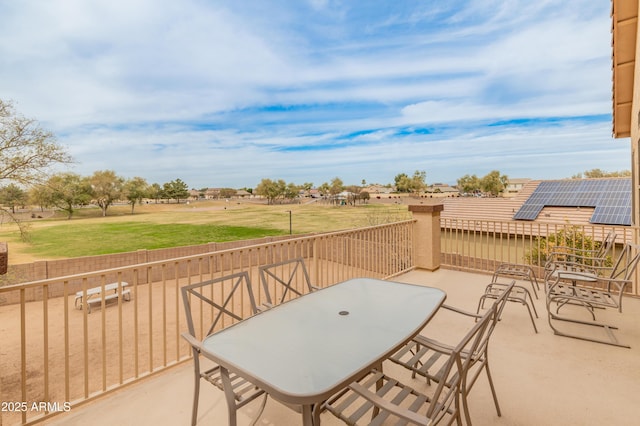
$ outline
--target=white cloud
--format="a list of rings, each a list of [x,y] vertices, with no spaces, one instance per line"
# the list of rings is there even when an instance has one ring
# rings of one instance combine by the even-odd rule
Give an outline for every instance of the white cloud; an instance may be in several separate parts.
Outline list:
[[[320,183],[337,175],[350,182],[392,180],[395,174],[425,168],[429,179],[449,182],[481,168],[513,169],[513,175],[556,174],[569,162],[555,155],[560,144],[578,167],[564,177],[590,168],[627,169],[628,156],[620,156],[620,143],[610,141],[610,29],[608,4],[590,1],[458,0],[447,2],[372,1],[361,4],[326,0],[264,2],[259,0],[202,2],[193,0],[178,2],[144,0],[123,3],[106,0],[61,0],[54,2],[25,0],[0,4],[0,98],[14,100],[19,111],[53,130],[78,160],[77,171],[87,175],[98,169],[113,169],[127,177],[140,176],[160,183],[180,177],[192,186],[251,186],[264,177]],[[530,161],[518,163],[514,146],[526,152]],[[464,159],[479,144],[483,150],[473,161]]]

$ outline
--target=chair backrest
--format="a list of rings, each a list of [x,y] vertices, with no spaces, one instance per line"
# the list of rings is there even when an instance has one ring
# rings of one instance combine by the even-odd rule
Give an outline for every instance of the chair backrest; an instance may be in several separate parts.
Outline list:
[[[612,229],[606,236],[600,245],[597,251],[594,256],[596,258],[605,258],[612,249],[614,245],[617,235]]]
[[[495,306],[497,315],[491,322],[490,330],[489,333],[492,333],[498,321],[502,315],[502,311],[507,303],[507,300],[511,291],[516,284],[516,280],[511,280],[511,282],[506,286],[504,290],[497,299],[493,302],[493,306]]]
[[[245,319],[236,312],[244,310],[245,306],[240,306],[244,300],[241,293],[245,290],[249,300],[251,315],[257,313],[257,307],[248,273],[244,272],[237,273],[181,287],[181,289],[189,333],[196,338],[194,312],[191,305],[191,298],[194,297],[202,303],[209,305],[209,307],[203,306],[199,310],[200,328],[204,330],[203,324],[211,324],[199,339],[203,339],[213,333],[218,325],[223,326],[226,319],[233,323]]]
[[[469,371],[472,365],[479,360],[479,355],[486,350],[493,329],[499,318],[499,309],[503,308],[509,293],[516,282],[512,281],[501,297],[496,300],[454,348],[447,363],[442,370],[442,380],[439,380],[433,395],[433,401],[438,400],[439,404],[430,404],[426,415],[434,425],[446,415],[451,406],[455,402],[457,395],[465,385]]]
[[[492,334],[502,314],[504,308],[508,299],[509,295],[516,283],[513,279],[491,306],[490,311],[495,310],[495,315],[490,316],[489,324],[483,339],[479,343],[475,350],[474,358],[478,359],[482,357],[486,352],[491,334]],[[487,315],[485,314],[483,318]]]
[[[630,280],[635,270],[640,259],[640,247],[627,243],[626,243],[620,253],[615,263],[612,268],[609,278],[614,279]]]
[[[278,301],[277,304],[284,302],[288,297],[300,296],[314,290],[307,270],[302,257],[262,266],[259,269],[260,278],[262,283],[265,297],[270,305],[274,304],[271,295],[271,287],[277,294],[279,289],[282,293],[277,297]],[[298,285],[300,281],[303,281],[302,286]]]
[[[557,247],[553,249],[548,258],[544,267],[545,271],[545,279],[548,279],[553,272],[558,269],[563,270],[568,270],[583,273],[599,274],[599,270],[606,269],[610,269],[606,266],[609,261],[609,254],[613,249],[617,235],[614,230],[610,230],[596,250],[591,250],[567,247]]]
[[[437,424],[446,416],[452,412],[457,412],[458,416],[460,408],[458,401],[461,383],[463,364],[461,360],[462,347],[456,347],[450,355],[449,359],[441,371],[443,379],[439,381],[433,393],[430,397],[432,402],[430,403],[425,416],[430,420],[429,424]]]

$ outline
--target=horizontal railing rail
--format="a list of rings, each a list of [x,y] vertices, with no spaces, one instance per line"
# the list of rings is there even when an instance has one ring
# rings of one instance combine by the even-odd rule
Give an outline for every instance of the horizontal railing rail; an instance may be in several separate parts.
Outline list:
[[[183,257],[24,283],[0,288],[0,399],[6,406],[0,413],[0,424],[10,425],[35,423],[135,381],[168,368],[192,357],[189,347],[180,336],[187,328],[180,296],[181,286],[243,271],[248,272],[258,304],[266,302],[260,282],[258,270],[260,266],[300,257],[304,259],[314,286],[325,287],[353,277],[387,278],[413,269],[413,220],[401,222],[346,231],[314,235]],[[235,314],[244,318],[250,313],[248,297],[240,293],[232,304]],[[91,312],[84,308],[88,296],[96,291],[101,300],[91,304]],[[105,286],[113,283],[127,284],[110,286],[117,293],[107,293]],[[220,287],[219,299],[224,300],[224,289]],[[203,311],[198,314],[205,319],[207,314]]]

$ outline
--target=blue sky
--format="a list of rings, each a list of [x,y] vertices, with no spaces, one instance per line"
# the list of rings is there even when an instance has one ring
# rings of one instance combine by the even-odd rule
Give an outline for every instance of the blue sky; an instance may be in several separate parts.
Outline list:
[[[428,183],[443,182],[453,184],[466,173],[482,176],[495,169],[514,178],[563,178],[595,168],[611,171],[630,169],[630,140],[611,138],[611,94],[610,1],[583,0],[367,0],[229,0],[127,0],[0,0],[0,98],[13,101],[18,111],[52,131],[77,161],[71,171],[84,175],[109,168],[125,178],[140,176],[160,184],[180,177],[191,187],[255,187],[263,177],[318,185],[339,176],[346,184],[391,183],[397,174],[425,170]]]

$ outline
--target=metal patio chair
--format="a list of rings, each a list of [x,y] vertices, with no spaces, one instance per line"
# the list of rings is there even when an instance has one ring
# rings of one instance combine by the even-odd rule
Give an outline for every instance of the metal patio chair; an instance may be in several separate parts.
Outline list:
[[[202,349],[202,342],[209,336],[225,326],[242,320],[242,317],[234,312],[233,305],[238,303],[236,299],[242,300],[241,293],[246,290],[250,305],[250,315],[257,313],[256,304],[248,272],[240,272],[229,275],[182,287],[181,289],[188,329],[188,333],[182,333],[182,337],[191,345],[193,353],[195,380],[195,385],[191,424],[196,426],[199,398],[200,380],[203,379],[212,384],[227,394],[231,392],[234,397],[227,399],[229,418],[229,425],[236,425],[236,410],[265,393],[253,384],[232,373],[222,376],[220,366],[216,364],[204,370],[201,364],[200,355],[206,356]],[[227,390],[223,382],[227,382]]]
[[[492,277],[492,283],[498,282],[498,278],[502,277],[527,281],[531,284],[532,289],[536,299],[538,299],[537,291],[541,289],[540,288],[536,275],[532,267],[529,265],[514,263],[501,263],[495,271]]]
[[[534,317],[539,318],[536,308],[530,293],[524,286],[514,285],[507,300],[511,302],[516,302],[522,304],[527,308],[529,316],[535,332],[538,333],[538,332]],[[485,291],[481,296],[478,303],[477,312],[479,314],[487,299],[491,299],[495,300],[500,298],[502,294],[509,285],[507,284],[496,282],[492,282],[485,287]]]
[[[552,272],[545,282],[547,297],[546,303],[549,324],[556,335],[574,338],[628,348],[630,346],[619,343],[613,332],[618,327],[596,320],[596,308],[613,308],[622,313],[622,300],[628,286],[632,286],[632,278],[640,258],[640,246],[627,243],[621,251],[616,261],[612,267],[595,268],[589,271],[567,270],[560,268]],[[603,339],[589,335],[577,335],[572,329],[560,330],[559,321],[602,328],[606,332],[607,338]],[[585,321],[574,316],[574,311],[570,314],[560,315],[560,309],[568,305],[577,305],[586,309],[591,317],[591,321]]]
[[[476,321],[488,321],[489,324],[478,345],[474,347],[473,352],[463,352],[463,356],[468,357],[468,367],[464,371],[460,386],[462,404],[467,424],[472,424],[467,401],[468,395],[483,370],[485,370],[498,416],[501,416],[501,412],[492,378],[490,373],[488,351],[489,340],[501,315],[509,296],[515,285],[515,281],[513,280],[504,289],[491,306],[484,314],[480,315],[469,312],[447,305],[442,307],[455,313],[472,318]],[[447,358],[453,353],[455,347],[420,334],[389,358],[389,360],[406,368],[412,372],[412,377],[419,375],[425,377],[428,383],[432,382],[447,384],[447,377],[443,375],[442,364],[447,362]]]
[[[257,309],[262,310],[268,309],[289,299],[288,298],[302,296],[302,295],[320,289],[312,284],[309,275],[302,257],[276,263],[262,266],[259,269],[260,278],[262,283],[266,302]],[[271,289],[280,296],[276,296],[277,303],[273,302]]]
[[[397,379],[382,373],[380,369],[373,370],[364,378],[351,384],[343,391],[332,397],[318,409],[328,411],[349,425],[355,425],[367,415],[366,424],[375,425],[383,424],[389,418],[398,419],[398,424],[409,424],[426,425],[462,423],[460,405],[461,395],[466,417],[470,423],[465,401],[467,392],[470,387],[468,383],[469,370],[479,362],[486,362],[486,348],[494,325],[497,320],[499,303],[494,303],[455,346],[449,346],[427,340],[421,348],[428,344],[433,356],[433,361],[438,363],[436,376],[432,376],[437,385],[428,388],[431,392],[423,393]],[[487,364],[487,373],[490,377]]]
[[[484,293],[479,300],[476,312],[478,314],[483,307],[487,299],[498,299],[509,284],[499,282],[500,278],[515,278],[524,281],[529,281],[533,290],[536,299],[538,298],[536,289],[540,290],[537,278],[533,270],[529,265],[525,265],[512,263],[501,263],[493,274],[491,283],[486,286]],[[535,332],[538,333],[534,317],[539,318],[538,314],[530,292],[526,287],[519,285],[514,285],[507,299],[507,301],[520,303],[526,307]]]

